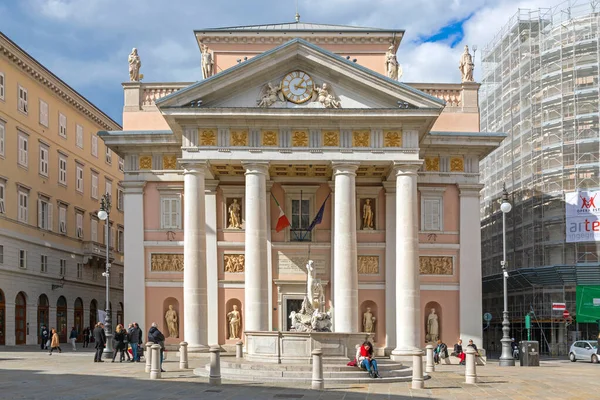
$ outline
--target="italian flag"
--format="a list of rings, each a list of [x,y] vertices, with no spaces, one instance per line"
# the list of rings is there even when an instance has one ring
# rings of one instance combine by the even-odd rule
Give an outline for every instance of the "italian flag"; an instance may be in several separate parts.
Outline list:
[[[291,225],[288,219],[284,213],[280,205],[274,195],[271,193],[272,196],[279,209],[279,215],[275,229],[277,233],[278,232],[282,231],[282,230]]]

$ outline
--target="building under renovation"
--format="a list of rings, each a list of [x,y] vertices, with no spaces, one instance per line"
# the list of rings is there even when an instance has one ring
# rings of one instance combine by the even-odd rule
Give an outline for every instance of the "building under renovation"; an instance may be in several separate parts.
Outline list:
[[[532,311],[532,340],[540,340],[540,351],[565,354],[572,339],[597,337],[597,324],[579,324],[576,315],[571,325],[561,313],[552,312],[552,302],[566,303],[571,314],[575,314],[575,291],[577,285],[600,285],[598,242],[566,243],[564,192],[599,188],[599,121],[600,1],[570,1],[549,9],[519,10],[484,49],[482,54],[483,74],[481,92],[481,131],[508,133],[508,138],[480,164],[485,185],[481,199],[483,291],[483,311],[493,315],[484,335],[484,345],[492,351],[500,349],[503,285],[501,269],[502,251],[502,217],[500,201],[505,183],[513,209],[506,215],[509,310],[512,326],[511,335],[518,340],[527,338],[523,317]]]

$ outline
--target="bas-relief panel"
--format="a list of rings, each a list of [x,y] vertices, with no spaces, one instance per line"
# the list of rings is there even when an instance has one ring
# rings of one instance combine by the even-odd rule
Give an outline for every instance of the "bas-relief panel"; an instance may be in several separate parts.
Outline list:
[[[439,171],[440,169],[440,161],[439,157],[425,157],[425,171]]]
[[[199,145],[202,146],[216,146],[217,144],[216,134],[215,129],[200,129],[199,138]]]
[[[262,133],[262,146],[278,146],[279,144],[278,135],[278,131],[274,130],[263,130]]]
[[[139,159],[139,170],[151,170],[152,168],[152,157],[150,156],[140,156]]]
[[[229,273],[243,273],[245,269],[245,258],[244,254],[224,254],[224,272]]]
[[[246,130],[231,130],[230,133],[230,145],[233,146],[247,146],[249,145],[248,140],[248,131]]]
[[[333,131],[329,130],[331,131],[324,131],[322,132],[323,138],[323,145],[326,147],[339,147],[340,145],[340,136],[339,131]]]
[[[184,267],[184,258],[183,254],[172,254],[152,253],[151,256],[151,271],[156,272],[179,272],[183,271]]]
[[[352,146],[355,147],[370,147],[370,131],[365,130],[363,131],[353,131],[352,134]]]
[[[402,133],[401,131],[391,130],[384,130],[384,147],[402,147]]]
[[[379,256],[358,256],[358,260],[357,265],[359,274],[379,274]]]
[[[177,156],[173,155],[171,156],[163,156],[163,169],[165,170],[176,169],[177,165]]]
[[[309,259],[308,256],[297,254],[290,254],[289,256],[281,252],[278,252],[278,266],[279,274],[306,274],[306,269],[305,267]],[[324,254],[316,254],[309,256],[314,262],[313,266],[315,267],[317,276],[323,276],[327,275],[326,272],[329,268],[329,258]]]
[[[308,147],[309,143],[309,136],[307,131],[297,130],[299,131],[293,131],[292,134],[292,146],[295,147]]]
[[[453,257],[449,256],[419,256],[419,271],[421,275],[453,275]]]
[[[452,157],[450,160],[450,171],[453,172],[463,172],[464,170],[464,161],[463,157]]]

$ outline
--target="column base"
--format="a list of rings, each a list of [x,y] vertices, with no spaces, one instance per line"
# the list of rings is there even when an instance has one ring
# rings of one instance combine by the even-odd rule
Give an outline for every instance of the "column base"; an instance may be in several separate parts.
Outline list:
[[[422,350],[416,347],[406,348],[399,349],[397,348],[392,351],[390,355],[390,360],[397,362],[407,362],[412,364],[414,354],[422,354],[423,352]]]
[[[200,345],[188,344],[188,353],[208,353],[209,351],[209,346],[205,345]]]

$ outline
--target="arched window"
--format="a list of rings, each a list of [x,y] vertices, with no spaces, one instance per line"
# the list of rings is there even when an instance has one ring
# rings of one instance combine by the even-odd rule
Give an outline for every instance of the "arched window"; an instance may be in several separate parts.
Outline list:
[[[67,341],[67,334],[68,330],[67,323],[67,302],[65,296],[60,296],[57,301],[56,318],[56,325],[55,329],[59,335],[60,341],[64,343]]]

